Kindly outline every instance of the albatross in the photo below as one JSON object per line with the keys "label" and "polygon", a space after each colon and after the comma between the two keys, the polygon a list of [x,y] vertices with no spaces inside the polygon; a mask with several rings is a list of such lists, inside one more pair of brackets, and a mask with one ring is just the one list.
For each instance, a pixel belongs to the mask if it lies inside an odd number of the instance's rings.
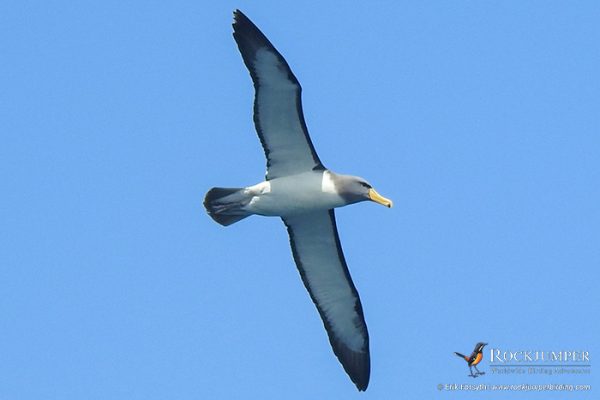
{"label": "albatross", "polygon": [[359,295],[352,280],[343,254],[337,229],[334,208],[365,201],[371,201],[392,208],[392,201],[382,196],[363,178],[335,173],[324,167],[315,150],[307,130],[302,110],[300,84],[283,57],[254,23],[237,9],[234,13],[233,35],[246,66],[250,73],[255,88],[254,109],[254,123],[267,160],[267,173],[264,181],[244,188],[212,188],[205,194],[204,205],[208,214],[219,224],[227,226],[253,215],[281,217],[288,231],[293,256],[303,282],[321,317],[335,355],[360,392],[366,390],[370,376],[369,336]]}

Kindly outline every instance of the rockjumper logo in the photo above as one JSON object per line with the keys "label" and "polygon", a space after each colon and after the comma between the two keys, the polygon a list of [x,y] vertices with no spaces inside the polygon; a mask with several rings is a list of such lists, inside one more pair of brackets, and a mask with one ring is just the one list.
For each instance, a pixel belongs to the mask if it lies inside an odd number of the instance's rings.
{"label": "rockjumper logo", "polygon": [[507,363],[520,365],[521,364],[527,364],[536,363],[540,364],[551,363],[590,363],[590,358],[589,351],[565,351],[567,350],[555,351],[527,350],[522,350],[514,351],[491,348],[490,351],[490,363],[505,364]]}
{"label": "rockjumper logo", "polygon": [[[467,362],[470,372],[469,376],[475,378],[481,375],[484,375],[485,373],[478,370],[477,365],[482,361],[483,357],[483,349],[488,343],[478,342],[470,356],[466,356],[460,353],[456,352],[455,353],[457,356],[463,358]],[[474,375],[472,368],[475,368],[476,372]]]}

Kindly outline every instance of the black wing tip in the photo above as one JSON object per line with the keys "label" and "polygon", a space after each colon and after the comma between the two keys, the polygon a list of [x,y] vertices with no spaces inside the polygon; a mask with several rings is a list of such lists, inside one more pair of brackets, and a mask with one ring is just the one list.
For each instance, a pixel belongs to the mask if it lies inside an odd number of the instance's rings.
{"label": "black wing tip", "polygon": [[353,376],[350,375],[351,380],[352,380],[356,387],[357,387],[358,391],[363,392],[368,388],[370,377],[370,372],[369,369],[366,373],[362,373],[353,377]]}
{"label": "black wing tip", "polygon": [[247,24],[248,22],[252,23],[251,22],[248,18],[243,12],[236,8],[233,12],[234,21],[232,25],[234,29],[241,24]]}
{"label": "black wing tip", "polygon": [[232,25],[233,29],[233,37],[236,42],[245,64],[249,70],[253,80],[256,86],[256,76],[253,64],[255,53],[261,48],[268,48],[273,52],[278,55],[279,58],[283,59],[271,43],[255,24],[244,14],[239,10],[236,9],[233,14],[234,16],[234,21]]}
{"label": "black wing tip", "polygon": [[244,35],[246,36],[250,34],[258,36],[262,40],[266,40],[270,45],[270,43],[266,37],[254,23],[242,12],[238,8],[233,12],[234,20],[232,26],[234,30],[234,37],[238,38],[240,36]]}
{"label": "black wing tip", "polygon": [[370,353],[368,343],[364,352],[358,352],[351,350],[341,343],[340,342],[336,343],[332,340],[330,340],[335,354],[347,374],[359,391],[365,391],[369,385],[370,375]]}

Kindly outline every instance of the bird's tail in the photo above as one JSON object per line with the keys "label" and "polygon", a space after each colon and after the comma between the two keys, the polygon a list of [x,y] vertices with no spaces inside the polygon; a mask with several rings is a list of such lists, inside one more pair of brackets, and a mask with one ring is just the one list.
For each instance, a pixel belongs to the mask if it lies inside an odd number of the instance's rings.
{"label": "bird's tail", "polygon": [[239,221],[253,214],[242,208],[247,205],[251,198],[245,192],[244,188],[222,188],[216,187],[209,190],[205,196],[203,203],[209,215],[218,223],[224,226],[227,226]]}
{"label": "bird's tail", "polygon": [[460,353],[456,352],[453,353],[457,355],[457,356],[462,358],[466,360],[469,358],[464,355]]}

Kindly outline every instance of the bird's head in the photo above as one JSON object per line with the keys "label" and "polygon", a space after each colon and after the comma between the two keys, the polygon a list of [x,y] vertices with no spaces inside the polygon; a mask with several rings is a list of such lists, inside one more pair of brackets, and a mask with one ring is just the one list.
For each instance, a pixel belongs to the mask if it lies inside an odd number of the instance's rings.
{"label": "bird's head", "polygon": [[393,206],[393,201],[382,196],[363,178],[349,175],[335,175],[333,178],[334,185],[341,196],[349,203],[354,203],[367,200],[372,201],[390,208]]}
{"label": "bird's head", "polygon": [[476,344],[475,349],[475,350],[479,352],[483,351],[484,346],[485,346],[489,343],[487,343],[480,342]]}

